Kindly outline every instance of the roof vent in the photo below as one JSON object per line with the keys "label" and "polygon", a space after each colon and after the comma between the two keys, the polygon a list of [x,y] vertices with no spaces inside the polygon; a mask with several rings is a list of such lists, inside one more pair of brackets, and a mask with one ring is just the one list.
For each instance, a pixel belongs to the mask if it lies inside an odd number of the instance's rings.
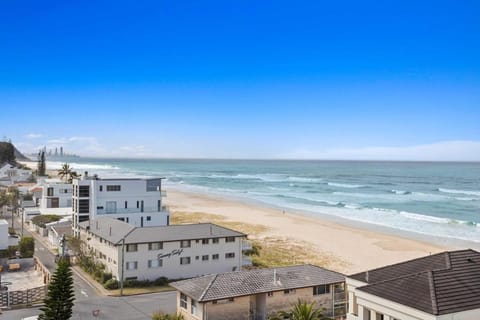
{"label": "roof vent", "polygon": [[467,258],[467,261],[471,263],[475,263],[477,261],[475,261],[471,258]]}
{"label": "roof vent", "polygon": [[365,279],[368,284],[369,281],[369,271],[367,270],[366,272]]}

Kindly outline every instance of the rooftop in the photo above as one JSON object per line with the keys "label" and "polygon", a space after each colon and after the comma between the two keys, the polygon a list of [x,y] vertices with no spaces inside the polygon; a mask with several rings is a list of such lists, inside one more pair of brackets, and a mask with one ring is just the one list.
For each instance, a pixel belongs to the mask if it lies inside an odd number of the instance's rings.
{"label": "rooftop", "polygon": [[441,315],[470,310],[480,308],[480,252],[470,249],[440,253],[352,275],[348,278],[364,282],[368,285],[356,289],[435,315]]}
{"label": "rooftop", "polygon": [[291,289],[295,289],[344,282],[344,275],[319,267],[311,265],[299,265],[293,266],[245,271],[240,271],[208,275],[200,277],[170,283],[173,287],[194,299],[201,302],[224,299],[261,293]]}
{"label": "rooftop", "polygon": [[80,223],[79,226],[84,229],[88,227],[90,232],[114,244],[118,244],[125,236],[125,244],[132,243],[164,242],[184,240],[192,240],[232,236],[235,237],[245,237],[246,234],[226,228],[210,223],[189,224],[181,225],[158,226],[152,227],[137,227],[121,221],[107,217],[101,217],[93,220]]}

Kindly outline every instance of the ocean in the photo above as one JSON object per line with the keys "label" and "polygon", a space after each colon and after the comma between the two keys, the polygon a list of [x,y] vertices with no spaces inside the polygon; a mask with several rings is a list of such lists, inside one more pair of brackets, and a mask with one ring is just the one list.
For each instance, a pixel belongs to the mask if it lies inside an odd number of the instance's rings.
{"label": "ocean", "polygon": [[[74,158],[68,163],[79,173],[97,174],[101,177],[165,177],[166,187],[211,194],[260,203],[287,211],[295,211],[310,215],[325,215],[415,233],[420,235],[475,242],[480,243],[480,163],[379,162],[357,161],[233,160],[142,159],[112,159]],[[48,169],[58,169],[64,161],[48,161]]]}

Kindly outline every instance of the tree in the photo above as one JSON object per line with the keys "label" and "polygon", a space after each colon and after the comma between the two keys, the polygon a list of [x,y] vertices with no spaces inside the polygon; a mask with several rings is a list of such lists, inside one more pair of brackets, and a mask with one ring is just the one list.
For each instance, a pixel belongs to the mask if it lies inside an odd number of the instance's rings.
{"label": "tree", "polygon": [[78,176],[77,172],[72,170],[73,168],[69,166],[69,164],[68,163],[64,163],[61,168],[61,169],[58,170],[58,174],[62,179],[64,178],[66,179],[68,183],[72,183],[73,179],[77,177],[79,177]]}
{"label": "tree", "polygon": [[37,175],[40,176],[46,176],[46,168],[45,151],[43,150],[42,149],[39,153],[38,158],[38,162]]}
{"label": "tree", "polygon": [[20,253],[23,258],[32,257],[33,257],[35,245],[34,240],[32,237],[23,237],[19,242],[18,246],[19,248]]}
{"label": "tree", "polygon": [[60,259],[56,270],[49,285],[47,297],[44,299],[45,306],[39,309],[43,313],[39,315],[39,319],[44,320],[69,320],[72,316],[72,310],[75,298],[74,296],[73,279],[72,272],[68,260],[62,258]]}
{"label": "tree", "polygon": [[15,149],[13,145],[9,142],[0,142],[0,164],[4,163],[5,162],[15,162],[16,158],[15,157]]}
{"label": "tree", "polygon": [[289,319],[292,320],[326,320],[330,319],[323,314],[323,308],[315,308],[315,302],[309,303],[300,299],[299,299],[295,305],[288,311],[280,311],[276,316],[268,318],[271,320]]}

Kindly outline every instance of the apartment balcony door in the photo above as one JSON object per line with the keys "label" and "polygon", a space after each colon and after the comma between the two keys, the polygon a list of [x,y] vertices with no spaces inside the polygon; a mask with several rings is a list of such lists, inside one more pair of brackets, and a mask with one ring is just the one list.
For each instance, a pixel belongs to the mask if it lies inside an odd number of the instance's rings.
{"label": "apartment balcony door", "polygon": [[106,213],[109,214],[115,213],[117,212],[116,201],[107,201],[106,204]]}
{"label": "apartment balcony door", "polygon": [[51,198],[51,208],[59,208],[59,198]]}
{"label": "apartment balcony door", "polygon": [[140,207],[142,213],[143,211],[144,213],[144,200],[141,200],[141,204],[140,202],[141,208]]}

